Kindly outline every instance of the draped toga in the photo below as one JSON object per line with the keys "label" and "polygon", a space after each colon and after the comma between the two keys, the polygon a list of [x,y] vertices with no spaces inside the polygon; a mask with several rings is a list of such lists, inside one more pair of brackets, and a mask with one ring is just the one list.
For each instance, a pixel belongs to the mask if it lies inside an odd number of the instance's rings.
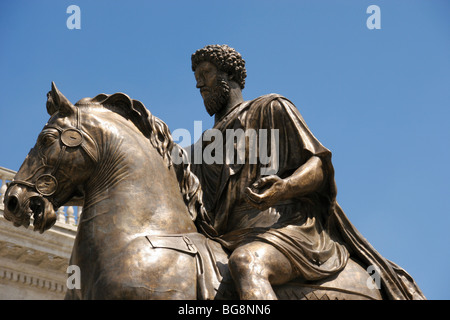
{"label": "draped toga", "polygon": [[[316,280],[325,278],[342,270],[351,255],[367,265],[376,265],[380,271],[386,293],[390,298],[400,299],[423,298],[422,294],[412,278],[402,269],[379,255],[348,220],[336,201],[336,188],[330,151],[322,145],[310,131],[297,108],[288,99],[276,94],[269,94],[250,101],[243,102],[234,107],[217,122],[213,128],[221,132],[223,138],[221,148],[212,148],[214,140],[206,137],[204,132],[202,138],[190,148],[191,168],[198,178],[203,190],[203,202],[208,214],[208,223],[217,234],[210,236],[221,243],[225,248],[231,251],[247,242],[260,241],[271,244],[286,256],[294,267],[305,280]],[[279,178],[287,178],[313,156],[320,157],[325,178],[319,189],[310,194],[278,203],[267,210],[261,211],[251,206],[245,199],[244,190],[265,175],[264,170],[270,167]],[[238,156],[230,157],[226,145],[227,134],[240,130],[245,133],[254,132],[259,137],[255,140],[248,135],[245,140],[244,161],[238,161]],[[195,153],[212,150],[217,161],[197,163],[194,158]],[[232,145],[233,155],[242,155],[242,145],[236,139]],[[268,164],[262,157],[261,148],[273,158]],[[277,143],[272,143],[275,129],[278,135]],[[267,139],[259,139],[263,133]]]}

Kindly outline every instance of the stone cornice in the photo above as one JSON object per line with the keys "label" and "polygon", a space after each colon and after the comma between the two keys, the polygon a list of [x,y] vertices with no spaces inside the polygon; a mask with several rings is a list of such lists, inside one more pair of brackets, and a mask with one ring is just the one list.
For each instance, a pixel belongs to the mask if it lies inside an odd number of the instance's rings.
{"label": "stone cornice", "polygon": [[42,234],[33,231],[33,228],[15,227],[3,217],[3,208],[1,204],[0,209],[0,292],[0,298],[5,299],[53,299],[63,299],[66,289],[67,269],[76,233],[76,226],[61,222],[57,222],[53,227]]}
{"label": "stone cornice", "polygon": [[62,227],[61,224],[56,223],[53,227],[42,234],[32,231],[32,227],[27,228],[21,227],[14,227],[11,222],[7,221],[3,216],[1,208],[0,209],[0,242],[12,242],[22,247],[44,252],[69,259],[71,253],[76,233],[76,227],[69,228],[66,226]]}
{"label": "stone cornice", "polygon": [[33,273],[28,273],[9,268],[6,268],[0,265],[0,284],[22,288],[27,289],[31,289],[35,291],[44,291],[44,295],[52,294],[56,299],[63,298],[66,290],[66,285],[65,281],[58,281],[54,279],[42,277]]}

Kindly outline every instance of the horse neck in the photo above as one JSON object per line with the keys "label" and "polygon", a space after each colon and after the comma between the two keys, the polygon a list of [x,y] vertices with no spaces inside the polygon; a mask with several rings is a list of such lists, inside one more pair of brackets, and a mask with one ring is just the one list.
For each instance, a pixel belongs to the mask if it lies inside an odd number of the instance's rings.
{"label": "horse neck", "polygon": [[100,223],[113,223],[118,230],[127,234],[173,234],[195,232],[197,231],[182,197],[177,179],[173,169],[169,169],[162,157],[152,145],[148,139],[123,119],[117,119],[120,134],[102,134],[102,140],[99,144],[100,154],[100,159],[90,179],[85,185],[85,206],[80,223],[85,223],[91,220],[96,220]]}

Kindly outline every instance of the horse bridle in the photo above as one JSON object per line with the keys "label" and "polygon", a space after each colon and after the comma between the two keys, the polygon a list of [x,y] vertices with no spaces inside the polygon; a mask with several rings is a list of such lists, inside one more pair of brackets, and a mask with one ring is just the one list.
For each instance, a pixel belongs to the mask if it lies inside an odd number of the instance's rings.
{"label": "horse bridle", "polygon": [[[58,190],[58,181],[55,177],[63,158],[67,148],[76,148],[81,146],[83,149],[94,162],[97,162],[98,146],[96,142],[81,128],[80,113],[80,109],[76,108],[76,113],[77,117],[76,121],[76,125],[77,126],[63,129],[56,125],[48,125],[43,128],[45,129],[49,128],[56,129],[59,133],[59,139],[62,146],[58,156],[57,161],[51,172],[42,174],[33,182],[27,181],[29,179],[23,180],[18,180],[14,179],[6,185],[9,187],[14,184],[28,186],[33,189],[42,196],[47,198],[55,207],[59,207],[55,200],[50,198]],[[32,173],[31,180],[42,167],[41,165],[33,174]],[[97,150],[91,150],[88,144],[96,146]],[[51,167],[44,163],[43,167]]]}

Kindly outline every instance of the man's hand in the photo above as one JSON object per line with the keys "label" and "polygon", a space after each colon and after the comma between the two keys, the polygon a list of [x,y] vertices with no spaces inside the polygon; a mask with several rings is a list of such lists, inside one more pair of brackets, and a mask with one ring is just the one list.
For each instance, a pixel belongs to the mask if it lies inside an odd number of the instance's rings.
{"label": "man's hand", "polygon": [[317,191],[323,183],[324,179],[324,175],[322,167],[322,161],[318,156],[313,156],[303,165],[299,168],[289,177],[282,179],[275,175],[268,176],[260,179],[251,186],[245,189],[246,200],[252,205],[260,210],[264,210],[276,204],[277,202],[301,196]]}
{"label": "man's hand", "polygon": [[285,199],[285,193],[286,181],[275,175],[271,175],[260,179],[251,186],[245,189],[246,200],[253,206],[257,208],[262,211],[274,205],[278,202]]}

